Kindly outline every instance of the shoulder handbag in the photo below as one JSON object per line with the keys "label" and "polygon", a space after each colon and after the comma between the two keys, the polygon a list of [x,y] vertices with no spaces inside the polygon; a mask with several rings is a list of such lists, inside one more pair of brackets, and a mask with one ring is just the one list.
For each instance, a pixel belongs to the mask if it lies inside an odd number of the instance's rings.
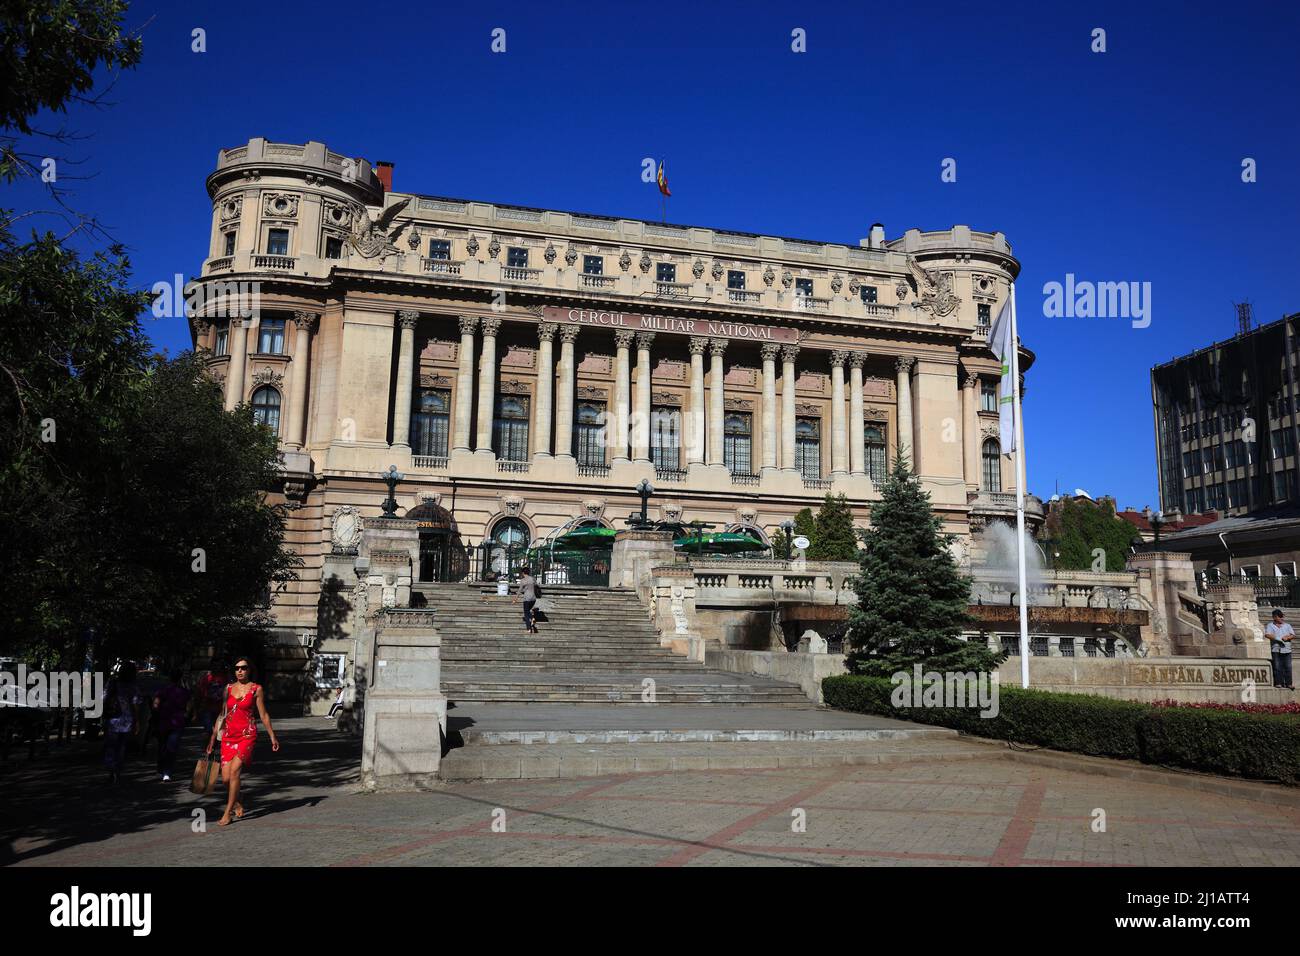
{"label": "shoulder handbag", "polygon": [[[222,710],[214,726],[214,734],[215,738],[220,739],[225,722],[228,715],[228,710],[223,702]],[[229,694],[229,685],[227,685],[225,699],[228,700]]]}

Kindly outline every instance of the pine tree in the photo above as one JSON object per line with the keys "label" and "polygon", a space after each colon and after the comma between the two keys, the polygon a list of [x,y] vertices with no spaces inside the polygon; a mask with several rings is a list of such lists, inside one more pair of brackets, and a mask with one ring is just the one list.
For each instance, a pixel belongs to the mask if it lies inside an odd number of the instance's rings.
{"label": "pine tree", "polygon": [[777,559],[787,559],[791,556],[792,550],[791,537],[787,535],[784,529],[778,528],[770,537],[772,556]]}
{"label": "pine tree", "polygon": [[807,557],[812,560],[837,561],[852,561],[858,558],[858,536],[853,524],[853,513],[843,493],[834,497],[828,493],[816,516],[812,541]]}
{"label": "pine tree", "polygon": [[811,508],[805,507],[796,514],[794,520],[794,536],[797,537],[801,535],[807,537],[811,542],[815,540],[815,519]]}
{"label": "pine tree", "polygon": [[930,498],[912,472],[905,457],[899,457],[880,488],[881,500],[872,506],[872,525],[865,535],[860,560],[861,571],[854,584],[859,604],[849,613],[850,670],[875,676],[888,676],[920,663],[928,670],[968,672],[992,671],[1006,654],[990,652],[983,644],[964,641],[958,635],[973,622],[968,613],[970,579],[961,575],[949,547],[953,536],[941,534],[941,521],[931,510]]}

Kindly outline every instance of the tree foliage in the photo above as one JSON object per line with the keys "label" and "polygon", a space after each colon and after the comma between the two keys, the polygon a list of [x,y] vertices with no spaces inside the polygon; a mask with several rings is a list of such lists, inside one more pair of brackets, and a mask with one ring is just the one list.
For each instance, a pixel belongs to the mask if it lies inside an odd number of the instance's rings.
{"label": "tree foliage", "polygon": [[949,546],[953,537],[941,533],[941,520],[932,512],[930,498],[911,471],[906,459],[899,457],[880,488],[881,500],[872,506],[871,528],[864,534],[860,563],[861,570],[855,582],[858,603],[849,614],[850,667],[866,675],[887,676],[918,663],[938,671],[989,671],[1005,657],[959,637],[965,627],[973,623],[968,612],[970,579],[961,575]]}
{"label": "tree foliage", "polygon": [[1097,559],[1096,550],[1104,551],[1104,571],[1121,571],[1125,569],[1130,546],[1141,537],[1136,528],[1116,515],[1113,503],[1108,498],[1096,503],[1086,499],[1063,498],[1054,505],[1045,521],[1049,549],[1058,553],[1054,563],[1057,568],[1067,570],[1092,570]]}
{"label": "tree foliage", "polygon": [[854,527],[852,511],[845,495],[832,496],[828,492],[815,518],[811,544],[807,556],[811,560],[845,561],[856,561],[858,554],[858,535]]}
{"label": "tree foliage", "polygon": [[283,546],[283,514],[261,494],[276,478],[279,466],[275,437],[244,408],[226,413],[218,386],[204,375],[201,361],[190,352],[172,361],[152,354],[138,318],[149,297],[130,288],[129,264],[119,248],[84,260],[48,235],[21,246],[0,229],[0,538],[0,577],[8,584],[4,648],[59,667],[80,667],[85,640],[93,629],[101,660],[161,653],[182,657],[187,647],[258,619],[267,582],[289,580],[296,560]]}

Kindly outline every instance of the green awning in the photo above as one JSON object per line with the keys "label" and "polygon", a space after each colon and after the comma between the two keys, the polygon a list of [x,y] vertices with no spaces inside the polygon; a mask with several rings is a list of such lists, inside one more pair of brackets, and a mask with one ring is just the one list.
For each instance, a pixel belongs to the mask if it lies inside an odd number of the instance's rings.
{"label": "green awning", "polygon": [[688,535],[674,539],[675,547],[688,553],[704,553],[727,554],[767,550],[768,546],[761,541],[747,534],[737,532],[706,533],[699,537]]}

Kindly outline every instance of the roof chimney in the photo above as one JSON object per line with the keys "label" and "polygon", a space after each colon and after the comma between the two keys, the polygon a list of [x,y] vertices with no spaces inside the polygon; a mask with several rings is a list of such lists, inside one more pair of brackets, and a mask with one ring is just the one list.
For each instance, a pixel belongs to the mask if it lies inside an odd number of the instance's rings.
{"label": "roof chimney", "polygon": [[885,241],[885,234],[883,224],[877,222],[872,225],[870,232],[869,247],[875,249],[879,249],[883,248]]}
{"label": "roof chimney", "polygon": [[376,161],[375,166],[375,173],[385,192],[391,192],[393,188],[393,163],[384,161]]}

